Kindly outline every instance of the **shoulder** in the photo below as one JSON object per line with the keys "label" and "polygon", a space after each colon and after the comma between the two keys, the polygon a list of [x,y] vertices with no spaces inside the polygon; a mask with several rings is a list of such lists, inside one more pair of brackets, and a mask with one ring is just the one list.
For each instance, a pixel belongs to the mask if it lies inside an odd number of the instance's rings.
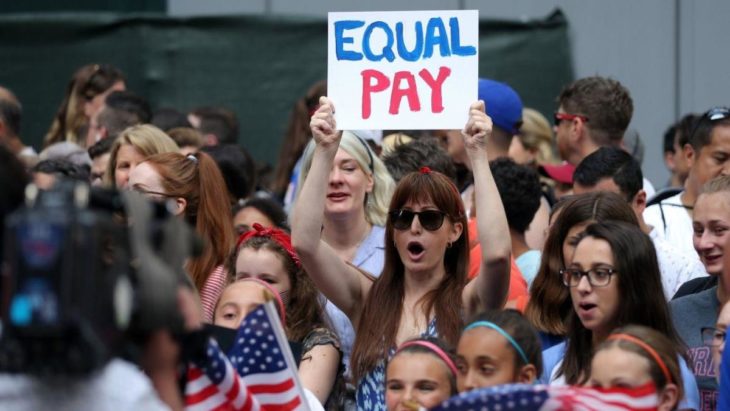
{"label": "shoulder", "polygon": [[333,331],[325,327],[321,327],[313,330],[304,338],[302,350],[304,354],[316,346],[325,345],[331,345],[339,351],[341,351],[339,339]]}
{"label": "shoulder", "polygon": [[566,344],[564,341],[547,349],[542,352],[543,366],[543,373],[540,379],[540,383],[545,384],[549,384],[553,382],[556,369],[561,363],[566,351]]}
{"label": "shoulder", "polygon": [[[700,311],[704,311],[708,308],[713,306],[716,300],[716,293],[717,287],[712,287],[712,288],[699,292],[681,297],[674,300],[670,301],[670,307],[673,317],[679,317],[684,316],[689,317],[693,317],[692,314]],[[695,281],[705,279],[696,279]]]}

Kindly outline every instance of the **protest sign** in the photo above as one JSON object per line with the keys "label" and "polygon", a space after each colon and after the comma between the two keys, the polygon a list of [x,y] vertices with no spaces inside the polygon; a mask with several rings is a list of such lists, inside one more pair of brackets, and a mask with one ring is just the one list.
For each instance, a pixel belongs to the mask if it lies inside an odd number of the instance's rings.
{"label": "protest sign", "polygon": [[469,105],[477,100],[478,62],[478,12],[474,10],[455,11],[357,12],[332,12],[328,17],[328,94],[334,105],[338,128],[343,130],[362,129],[461,129],[467,121]]}

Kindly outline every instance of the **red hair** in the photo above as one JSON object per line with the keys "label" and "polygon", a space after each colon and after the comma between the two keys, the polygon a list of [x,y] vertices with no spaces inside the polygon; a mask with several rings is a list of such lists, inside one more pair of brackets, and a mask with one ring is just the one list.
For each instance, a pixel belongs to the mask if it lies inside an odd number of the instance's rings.
{"label": "red hair", "polygon": [[197,288],[201,290],[211,272],[218,266],[224,263],[234,244],[234,232],[227,188],[221,173],[215,161],[205,153],[191,154],[187,156],[179,153],[164,153],[150,156],[144,161],[151,165],[160,175],[165,193],[172,197],[179,197],[187,200],[184,215],[187,221],[195,228],[197,233],[206,243],[201,255],[190,260],[186,268]]}

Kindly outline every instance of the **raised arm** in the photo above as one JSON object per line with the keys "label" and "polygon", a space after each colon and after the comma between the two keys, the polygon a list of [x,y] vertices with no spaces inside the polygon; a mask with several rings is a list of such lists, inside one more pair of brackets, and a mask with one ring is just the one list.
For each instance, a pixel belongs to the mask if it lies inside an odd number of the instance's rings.
{"label": "raised arm", "polygon": [[492,119],[485,114],[484,102],[480,101],[471,105],[469,119],[462,133],[467,154],[471,162],[474,177],[476,214],[479,240],[482,252],[482,263],[478,276],[468,284],[463,293],[464,305],[470,315],[488,309],[502,309],[506,301],[509,286],[511,246],[509,228],[501,199],[490,169],[487,154],[487,139],[491,137]]}
{"label": "raised arm", "polygon": [[310,170],[294,206],[292,217],[292,243],[298,254],[305,269],[319,290],[349,317],[352,322],[356,324],[366,294],[369,290],[371,282],[367,277],[362,275],[353,267],[345,263],[321,238],[321,233],[329,175],[340,143],[341,132],[337,130],[334,115],[334,107],[326,97],[320,97],[320,106],[312,117],[310,125],[316,145],[314,151]]}

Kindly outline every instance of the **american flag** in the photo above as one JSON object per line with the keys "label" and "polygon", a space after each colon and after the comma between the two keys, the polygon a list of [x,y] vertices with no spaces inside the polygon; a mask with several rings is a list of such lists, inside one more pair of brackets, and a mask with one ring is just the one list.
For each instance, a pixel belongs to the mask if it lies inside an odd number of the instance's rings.
{"label": "american flag", "polygon": [[513,410],[536,411],[555,411],[559,410],[588,411],[652,411],[657,409],[658,401],[656,389],[651,383],[634,389],[617,388],[607,389],[597,389],[585,387],[551,386],[538,386],[519,384],[514,384],[480,389],[460,394],[451,398],[431,411],[485,411],[489,410],[504,411]]}
{"label": "american flag", "polygon": [[[195,411],[210,410],[273,410],[277,411],[308,410],[308,406],[298,379],[296,367],[283,329],[279,321],[277,311],[273,302],[269,301],[248,314],[239,328],[234,345],[228,354],[228,358],[222,355],[209,359],[208,364],[218,363],[217,374],[210,365],[205,368],[199,367],[203,372],[192,370],[194,375],[205,377],[197,384],[190,378],[186,390],[186,409]],[[229,373],[236,383],[229,382]],[[199,394],[192,403],[195,393]],[[207,408],[200,407],[207,402]],[[192,385],[195,390],[187,390]],[[210,384],[206,387],[205,380]]]}
{"label": "american flag", "polygon": [[188,367],[187,380],[185,391],[186,410],[191,411],[227,410],[256,411],[261,409],[259,402],[248,389],[214,339],[209,339],[205,357],[197,364],[192,364]]}

